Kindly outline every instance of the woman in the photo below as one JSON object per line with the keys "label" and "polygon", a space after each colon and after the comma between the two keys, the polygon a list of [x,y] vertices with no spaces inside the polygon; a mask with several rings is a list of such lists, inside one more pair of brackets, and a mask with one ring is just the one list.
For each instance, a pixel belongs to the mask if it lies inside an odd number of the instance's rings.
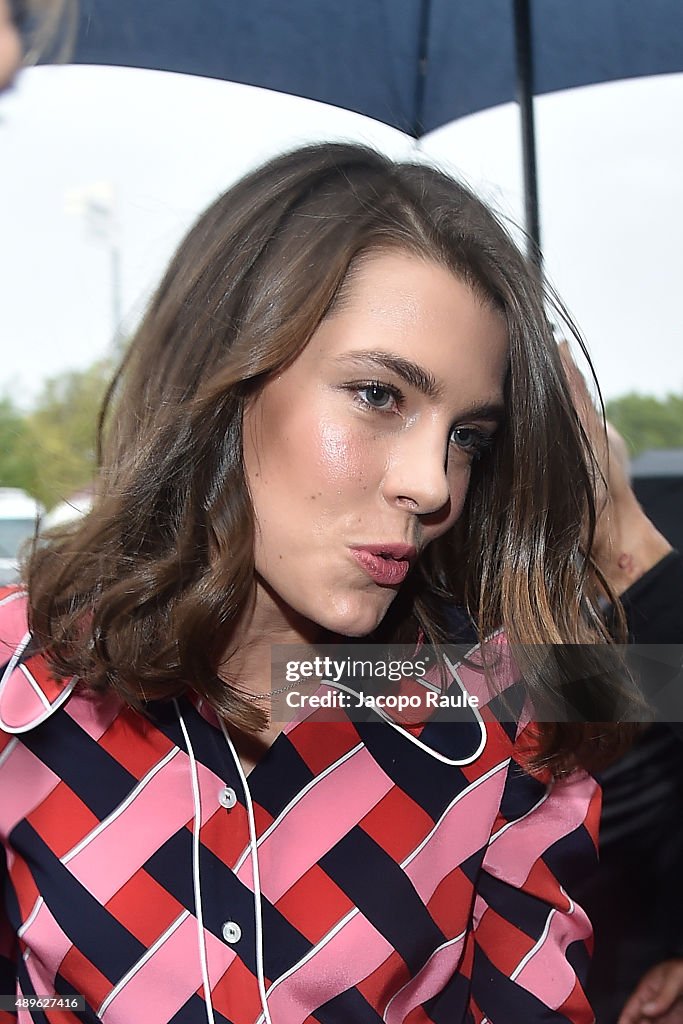
{"label": "woman", "polygon": [[[449,634],[449,601],[468,607],[483,636],[503,627],[518,644],[593,643],[605,635],[585,595],[594,581],[581,524],[594,522],[591,469],[544,311],[541,285],[490,212],[461,186],[428,166],[396,165],[359,146],[322,144],[276,159],[218,199],[181,244],[110,392],[96,507],[78,528],[36,550],[28,567],[27,592],[6,594],[0,628],[9,661],[0,697],[2,804],[0,830],[6,849],[6,990],[27,996],[81,993],[87,1009],[76,1020],[175,1022],[423,1021],[476,1022],[592,1021],[577,973],[584,972],[591,926],[561,885],[595,857],[596,785],[584,771],[593,745],[588,727],[566,724],[521,727],[497,720],[489,707],[459,727],[432,721],[405,730],[369,710],[365,716],[304,714],[284,727],[271,716],[270,652],[273,644],[363,637],[420,644]],[[542,701],[568,684],[533,645],[526,650],[522,699]],[[487,696],[476,654],[449,681]],[[491,647],[504,653],[505,637],[497,632]]]}

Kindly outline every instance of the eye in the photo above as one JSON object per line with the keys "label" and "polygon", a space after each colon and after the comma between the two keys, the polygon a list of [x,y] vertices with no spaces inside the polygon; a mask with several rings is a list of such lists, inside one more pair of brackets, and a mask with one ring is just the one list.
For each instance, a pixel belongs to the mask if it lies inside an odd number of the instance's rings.
{"label": "eye", "polygon": [[485,433],[477,428],[464,426],[466,427],[455,427],[452,431],[450,437],[450,443],[454,445],[467,454],[476,459],[480,458],[482,454],[493,446],[494,440],[494,436]]}
{"label": "eye", "polygon": [[359,397],[361,402],[366,406],[379,411],[393,411],[400,406],[402,399],[402,395],[395,388],[385,385],[380,382],[370,382],[356,388],[356,392]]}

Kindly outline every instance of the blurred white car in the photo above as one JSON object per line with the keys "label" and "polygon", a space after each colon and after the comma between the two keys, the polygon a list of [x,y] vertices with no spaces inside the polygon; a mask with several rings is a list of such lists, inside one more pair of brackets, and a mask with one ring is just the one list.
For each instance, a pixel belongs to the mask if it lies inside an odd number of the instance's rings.
{"label": "blurred white car", "polygon": [[44,511],[42,505],[27,493],[19,488],[0,487],[0,585],[18,581],[18,564],[23,545],[34,538],[39,518]]}

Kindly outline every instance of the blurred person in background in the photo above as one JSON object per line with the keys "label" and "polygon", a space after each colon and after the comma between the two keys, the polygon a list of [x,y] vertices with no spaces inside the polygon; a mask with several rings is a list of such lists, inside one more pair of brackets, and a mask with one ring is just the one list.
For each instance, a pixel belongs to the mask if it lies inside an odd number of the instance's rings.
{"label": "blurred person in background", "polygon": [[[599,775],[603,791],[599,868],[576,887],[577,898],[587,911],[595,929],[595,946],[587,988],[599,1024],[683,1024],[683,747],[683,723],[666,720],[647,727],[630,751]],[[564,345],[559,346],[578,411],[606,481],[594,538],[593,557],[623,606],[631,644],[683,645],[683,559],[641,507],[630,482],[627,448],[623,438],[610,423],[606,432],[582,377]]]}
{"label": "blurred person in background", "polygon": [[8,0],[0,0],[0,90],[5,89],[13,80],[22,60],[23,48],[18,24],[15,18],[13,8]]}
{"label": "blurred person in background", "polygon": [[66,59],[71,51],[75,39],[78,10],[77,0],[0,0],[0,92],[10,86],[21,66],[33,64],[40,59],[48,59],[53,62]]}

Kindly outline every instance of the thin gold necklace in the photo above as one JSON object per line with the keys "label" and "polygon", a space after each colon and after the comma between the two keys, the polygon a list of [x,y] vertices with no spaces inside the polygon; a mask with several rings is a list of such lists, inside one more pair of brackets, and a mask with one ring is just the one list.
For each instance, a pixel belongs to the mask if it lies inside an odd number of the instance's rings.
{"label": "thin gold necklace", "polygon": [[266,699],[275,695],[291,690],[300,685],[300,681],[298,681],[262,694],[251,694],[243,692],[240,695],[249,700]]}

